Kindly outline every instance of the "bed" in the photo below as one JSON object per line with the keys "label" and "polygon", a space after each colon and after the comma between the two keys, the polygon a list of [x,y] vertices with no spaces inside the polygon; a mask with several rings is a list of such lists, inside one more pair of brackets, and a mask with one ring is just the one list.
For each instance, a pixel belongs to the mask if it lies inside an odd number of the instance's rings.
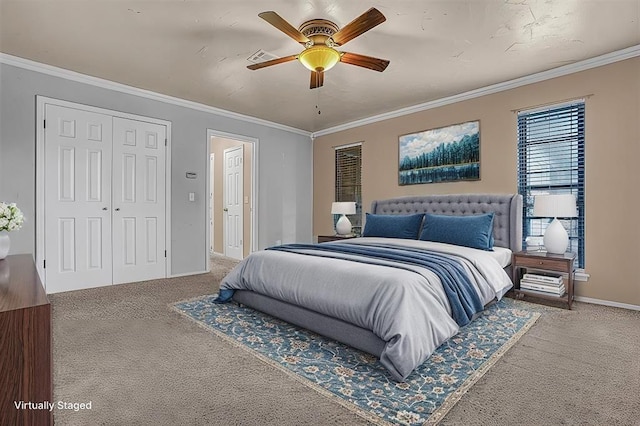
{"label": "bed", "polygon": [[[406,239],[368,237],[311,245],[288,245],[271,248],[251,254],[221,281],[219,302],[232,300],[349,345],[378,357],[395,381],[402,381],[441,344],[454,335],[486,305],[502,297],[511,286],[510,267],[511,252],[522,250],[522,197],[516,194],[459,194],[406,197],[374,201],[371,207],[372,215],[409,215],[429,214],[465,217],[492,214],[492,234],[494,250],[490,251],[410,238]],[[470,302],[464,301],[467,293],[478,299]],[[451,300],[451,293],[462,301]]]}

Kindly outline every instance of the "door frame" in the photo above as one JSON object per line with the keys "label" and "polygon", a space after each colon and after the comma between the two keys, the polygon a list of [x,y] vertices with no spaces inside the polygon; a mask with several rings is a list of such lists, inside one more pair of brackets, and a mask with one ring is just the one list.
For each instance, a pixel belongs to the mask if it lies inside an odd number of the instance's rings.
{"label": "door frame", "polygon": [[[251,161],[251,165],[250,169],[251,175],[251,187],[250,228],[250,237],[249,254],[258,250],[258,223],[257,219],[259,210],[258,199],[258,192],[259,152],[259,139],[245,135],[237,134],[211,129],[207,129],[207,135],[205,147],[206,169],[206,194],[210,193],[210,180],[211,173],[209,161],[211,150],[211,137],[217,137],[224,138],[252,144]],[[210,256],[207,248],[205,261],[206,267],[206,272],[210,272]],[[205,218],[208,227],[208,212],[211,206],[209,200],[205,204]],[[210,233],[207,233],[207,237],[206,248],[210,247]],[[245,239],[243,237],[243,244]]]}
{"label": "door frame", "polygon": [[209,238],[208,242],[209,252],[209,256],[213,254],[219,254],[221,253],[216,253],[213,244],[215,240],[215,221],[214,216],[212,212],[212,204],[215,197],[215,191],[214,187],[215,177],[215,154],[210,152],[210,162],[209,160],[210,169],[208,183],[209,181],[209,188],[208,196],[209,202],[209,208],[208,212],[209,216]]}
{"label": "door frame", "polygon": [[165,245],[167,252],[165,271],[165,277],[171,276],[171,190],[171,122],[164,120],[77,103],[36,95],[36,159],[35,178],[36,182],[35,219],[35,225],[36,247],[34,255],[35,264],[42,283],[46,290],[46,284],[44,266],[44,251],[45,181],[45,176],[44,172],[45,164],[44,152],[45,134],[44,120],[45,114],[45,105],[49,104],[74,109],[151,123],[166,126],[165,175]]}

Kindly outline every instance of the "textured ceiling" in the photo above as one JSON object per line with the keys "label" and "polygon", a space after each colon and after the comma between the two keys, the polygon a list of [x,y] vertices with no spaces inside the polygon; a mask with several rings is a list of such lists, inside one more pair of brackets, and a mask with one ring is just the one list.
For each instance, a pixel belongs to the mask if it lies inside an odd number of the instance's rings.
{"label": "textured ceiling", "polygon": [[[348,122],[445,97],[557,67],[640,44],[639,0],[531,0],[411,1],[395,0],[369,1],[289,0],[253,1],[173,1],[82,0],[16,1],[0,0],[0,51],[5,53],[148,90],[213,106],[309,131],[316,131]],[[324,88],[309,90],[309,71],[296,61],[254,71],[247,70],[248,58],[260,48],[279,57],[296,54],[303,50],[300,45],[258,17],[258,12],[274,10],[295,27],[308,19],[325,18],[343,26],[371,7],[376,7],[386,16],[387,21],[348,43],[342,50],[388,59],[392,62],[383,73],[340,63],[326,73]]]}

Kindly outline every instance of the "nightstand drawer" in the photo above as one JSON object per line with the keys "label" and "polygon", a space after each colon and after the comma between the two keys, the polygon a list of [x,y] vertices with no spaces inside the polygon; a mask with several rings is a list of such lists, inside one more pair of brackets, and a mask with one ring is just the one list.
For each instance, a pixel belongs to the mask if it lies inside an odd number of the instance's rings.
{"label": "nightstand drawer", "polygon": [[515,261],[515,266],[521,267],[536,268],[565,272],[569,271],[568,270],[568,262],[573,261],[568,259],[535,258],[531,257],[524,257],[516,256]]}

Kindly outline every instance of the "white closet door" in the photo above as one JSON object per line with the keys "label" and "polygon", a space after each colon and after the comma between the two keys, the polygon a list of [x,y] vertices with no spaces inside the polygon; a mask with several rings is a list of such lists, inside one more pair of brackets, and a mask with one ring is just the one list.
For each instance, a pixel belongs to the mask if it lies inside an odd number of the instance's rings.
{"label": "white closet door", "polygon": [[111,194],[112,116],[46,104],[45,110],[46,125],[44,134],[45,160],[45,198],[45,232],[44,236],[46,291],[51,293],[112,284],[111,239]]}
{"label": "white closet door", "polygon": [[113,284],[166,277],[165,236],[165,148],[166,126],[128,119],[113,117],[113,184],[112,189],[113,201]]}
{"label": "white closet door", "polygon": [[224,238],[225,255],[237,259],[243,259],[243,154],[243,146],[224,150],[224,199],[225,204],[224,227],[225,227]]}

